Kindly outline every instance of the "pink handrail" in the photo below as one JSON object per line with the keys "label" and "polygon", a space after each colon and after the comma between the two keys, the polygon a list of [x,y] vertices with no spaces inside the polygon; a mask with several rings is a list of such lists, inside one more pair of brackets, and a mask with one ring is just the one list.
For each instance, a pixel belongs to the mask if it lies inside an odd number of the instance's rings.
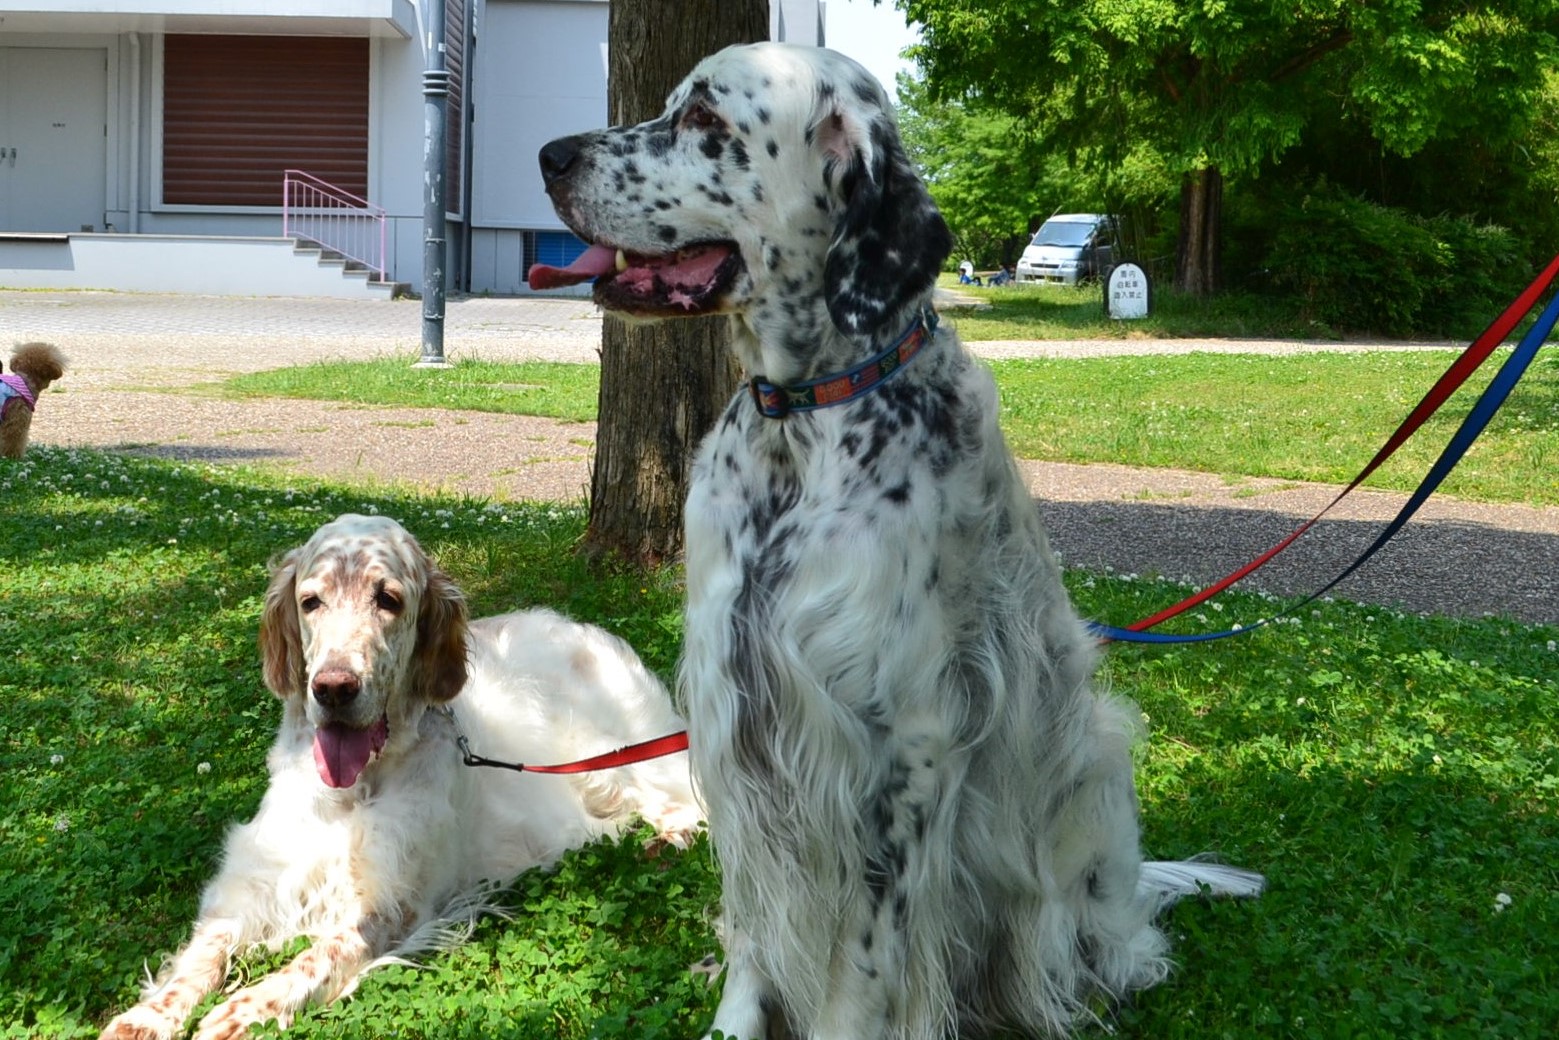
{"label": "pink handrail", "polygon": [[384,281],[386,276],[386,210],[301,170],[287,169],[284,173],[283,236],[311,242],[367,267],[375,280]]}

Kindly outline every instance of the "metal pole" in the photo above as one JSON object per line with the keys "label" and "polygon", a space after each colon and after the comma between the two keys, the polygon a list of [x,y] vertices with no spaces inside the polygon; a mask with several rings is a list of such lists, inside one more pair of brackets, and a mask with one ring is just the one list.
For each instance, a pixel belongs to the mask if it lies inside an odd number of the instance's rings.
{"label": "metal pole", "polygon": [[445,181],[446,109],[450,77],[445,65],[445,0],[424,0],[422,7],[426,16],[427,58],[423,90],[425,101],[423,263],[422,355],[415,367],[447,367],[443,344],[445,311],[446,255],[446,185]]}

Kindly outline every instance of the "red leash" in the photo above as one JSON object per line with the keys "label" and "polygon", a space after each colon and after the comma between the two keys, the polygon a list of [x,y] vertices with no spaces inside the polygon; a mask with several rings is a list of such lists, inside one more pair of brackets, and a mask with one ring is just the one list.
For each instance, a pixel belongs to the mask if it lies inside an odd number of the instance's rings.
{"label": "red leash", "polygon": [[613,751],[573,762],[550,765],[533,765],[503,762],[482,757],[473,753],[463,732],[457,736],[457,743],[466,766],[477,767],[483,766],[509,769],[517,771],[550,774],[572,774],[625,766],[684,751],[688,748],[687,732],[679,732],[620,748]]}
{"label": "red leash", "polygon": [[1536,304],[1538,299],[1559,274],[1559,254],[1549,265],[1463,353],[1441,377],[1360,473],[1323,509],[1261,555],[1217,582],[1156,614],[1124,627],[1126,631],[1142,632],[1182,613],[1218,594],[1269,562],[1307,531],[1367,478],[1408,440],[1482,364],[1522,319]]}

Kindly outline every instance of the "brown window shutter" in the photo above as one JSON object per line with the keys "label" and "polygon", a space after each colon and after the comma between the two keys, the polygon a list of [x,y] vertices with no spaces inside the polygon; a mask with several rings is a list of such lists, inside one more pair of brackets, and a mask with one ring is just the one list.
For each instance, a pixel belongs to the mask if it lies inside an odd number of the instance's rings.
{"label": "brown window shutter", "polygon": [[464,103],[463,96],[467,50],[466,29],[466,0],[446,0],[445,31],[446,43],[445,66],[450,75],[448,99],[446,109],[446,153],[445,158],[447,211],[460,211],[463,198],[462,183],[464,135]]}
{"label": "brown window shutter", "polygon": [[260,36],[170,35],[164,40],[163,203],[279,207],[285,168],[297,168],[367,199],[368,161],[369,43],[367,39]]}

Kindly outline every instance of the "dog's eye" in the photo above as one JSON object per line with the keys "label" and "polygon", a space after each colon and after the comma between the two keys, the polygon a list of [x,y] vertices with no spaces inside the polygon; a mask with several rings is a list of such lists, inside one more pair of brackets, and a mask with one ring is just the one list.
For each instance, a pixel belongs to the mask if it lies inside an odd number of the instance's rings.
{"label": "dog's eye", "polygon": [[299,603],[299,608],[304,614],[311,613],[319,609],[323,604],[321,599],[316,595],[311,594],[302,598]]}
{"label": "dog's eye", "polygon": [[375,604],[377,608],[392,615],[399,614],[403,608],[402,600],[393,593],[384,589],[379,589],[375,595]]}
{"label": "dog's eye", "polygon": [[714,129],[723,125],[723,120],[706,104],[699,102],[692,105],[684,114],[682,120],[682,126],[686,128],[700,130]]}

